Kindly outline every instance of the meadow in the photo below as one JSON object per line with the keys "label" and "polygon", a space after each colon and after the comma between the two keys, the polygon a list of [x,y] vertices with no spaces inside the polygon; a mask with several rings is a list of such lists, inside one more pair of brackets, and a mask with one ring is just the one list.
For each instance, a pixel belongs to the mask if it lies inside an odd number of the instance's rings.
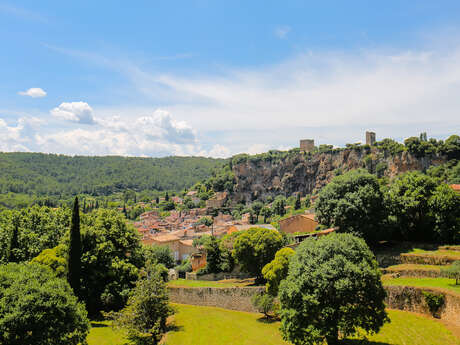
{"label": "meadow", "polygon": [[[165,345],[195,345],[199,344],[214,345],[278,345],[289,344],[283,340],[279,331],[280,322],[274,321],[268,321],[259,314],[226,310],[220,308],[173,304],[177,312],[173,319],[173,326],[161,343]],[[393,310],[388,310],[391,322],[385,325],[378,334],[367,337],[368,341],[363,341],[356,339],[346,339],[342,344],[356,345],[360,344],[383,345],[459,345],[458,339],[439,321],[412,313]],[[108,322],[99,322],[94,324],[88,339],[88,345],[122,345],[126,343],[123,332],[113,330]]]}

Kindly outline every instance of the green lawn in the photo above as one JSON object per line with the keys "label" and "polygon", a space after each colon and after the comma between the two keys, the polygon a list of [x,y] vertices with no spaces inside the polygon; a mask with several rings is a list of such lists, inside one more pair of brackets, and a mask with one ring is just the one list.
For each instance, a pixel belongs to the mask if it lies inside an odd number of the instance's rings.
{"label": "green lawn", "polygon": [[[279,322],[267,323],[261,318],[261,314],[257,314],[226,310],[219,308],[175,304],[178,313],[174,316],[176,329],[169,332],[166,337],[164,345],[275,345],[289,344],[282,340],[279,330]],[[388,310],[391,322],[383,327],[379,334],[369,337],[370,342],[366,344],[378,345],[458,345],[459,341],[452,334],[441,322],[408,312]],[[103,327],[93,327],[88,338],[88,345],[124,345],[123,334],[115,331],[106,323],[96,323]],[[355,341],[346,341],[342,343],[357,345],[363,343]]]}
{"label": "green lawn", "polygon": [[460,294],[460,285],[455,285],[455,279],[439,278],[413,278],[407,277],[409,278],[394,278],[382,280],[384,285],[402,285],[406,286],[427,287],[440,288],[449,290]]}
{"label": "green lawn", "polygon": [[440,271],[440,268],[444,266],[437,265],[433,265],[413,264],[398,264],[400,265],[395,265],[387,267],[386,270],[391,271],[395,271],[395,272],[399,271],[410,270],[431,271]]}
{"label": "green lawn", "polygon": [[442,249],[431,251],[421,249],[417,248],[415,248],[408,252],[410,254],[422,254],[429,255],[442,256],[457,257],[460,261],[460,251],[454,250],[446,250]]}
{"label": "green lawn", "polygon": [[101,322],[91,322],[92,327],[90,331],[88,338],[87,336],[88,345],[125,345],[126,343],[125,335],[122,331],[114,330],[111,326],[110,321],[105,321]]}
{"label": "green lawn", "polygon": [[253,280],[249,279],[243,280],[228,280],[216,281],[194,280],[178,279],[167,282],[169,286],[194,287],[239,287],[251,285],[253,284]]}

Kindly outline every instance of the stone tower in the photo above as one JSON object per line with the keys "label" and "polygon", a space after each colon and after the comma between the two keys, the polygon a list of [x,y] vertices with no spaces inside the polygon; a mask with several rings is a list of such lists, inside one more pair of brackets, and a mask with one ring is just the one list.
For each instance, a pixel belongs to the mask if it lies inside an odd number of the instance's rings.
{"label": "stone tower", "polygon": [[312,139],[302,139],[304,140],[300,140],[300,150],[305,152],[309,152],[313,151],[314,147],[314,140]]}
{"label": "stone tower", "polygon": [[376,141],[376,136],[375,132],[372,132],[366,131],[366,144],[372,146]]}

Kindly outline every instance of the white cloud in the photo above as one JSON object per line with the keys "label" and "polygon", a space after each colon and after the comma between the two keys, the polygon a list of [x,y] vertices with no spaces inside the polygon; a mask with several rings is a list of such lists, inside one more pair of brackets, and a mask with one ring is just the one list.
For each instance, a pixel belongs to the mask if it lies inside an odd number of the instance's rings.
{"label": "white cloud", "polygon": [[38,129],[41,120],[34,118],[19,118],[16,125],[8,125],[4,119],[0,118],[0,151],[10,152],[13,151],[30,151],[31,144],[33,147],[33,137]]}
{"label": "white cloud", "polygon": [[291,27],[287,26],[278,26],[274,31],[275,37],[276,35],[279,39],[283,39],[287,38],[288,33],[291,31]]}
{"label": "white cloud", "polygon": [[203,150],[197,153],[198,156],[210,157],[219,158],[227,158],[231,156],[232,154],[229,148],[219,144],[216,144],[208,151]]}
{"label": "white cloud", "polygon": [[83,124],[94,124],[93,109],[85,102],[63,102],[57,107],[51,110],[50,113],[55,117],[63,119],[68,121],[75,122]]}
{"label": "white cloud", "polygon": [[18,92],[19,95],[32,97],[33,98],[41,98],[46,96],[47,94],[43,89],[39,88],[30,88],[27,90]]}
{"label": "white cloud", "polygon": [[[38,127],[45,122],[34,118],[20,118],[15,125],[9,125],[0,117],[0,151],[35,151],[70,154],[93,155],[155,156],[178,155],[188,156],[194,155],[203,150],[197,140],[195,130],[183,121],[176,121],[168,111],[158,109],[149,115],[139,116],[132,121],[117,116],[96,118],[92,117],[94,125],[90,127],[84,127],[72,129]],[[68,112],[76,116],[82,114],[74,109],[80,110],[90,108],[93,115],[92,107],[78,106],[74,103],[72,107],[65,105],[54,111],[54,117],[59,110],[59,116],[68,119],[72,119],[69,115],[61,113]]]}

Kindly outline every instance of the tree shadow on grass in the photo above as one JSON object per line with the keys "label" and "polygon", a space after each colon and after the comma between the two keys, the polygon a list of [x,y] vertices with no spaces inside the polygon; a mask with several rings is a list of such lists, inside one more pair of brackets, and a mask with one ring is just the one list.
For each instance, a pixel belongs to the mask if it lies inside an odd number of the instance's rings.
{"label": "tree shadow on grass", "polygon": [[265,316],[258,318],[256,321],[261,323],[270,324],[274,323],[278,321],[276,318],[270,317],[266,317]]}
{"label": "tree shadow on grass", "polygon": [[395,344],[386,343],[382,342],[370,341],[366,339],[343,339],[340,341],[340,345],[397,345]]}
{"label": "tree shadow on grass", "polygon": [[98,322],[91,322],[91,327],[94,328],[102,328],[111,327],[111,325]]}

